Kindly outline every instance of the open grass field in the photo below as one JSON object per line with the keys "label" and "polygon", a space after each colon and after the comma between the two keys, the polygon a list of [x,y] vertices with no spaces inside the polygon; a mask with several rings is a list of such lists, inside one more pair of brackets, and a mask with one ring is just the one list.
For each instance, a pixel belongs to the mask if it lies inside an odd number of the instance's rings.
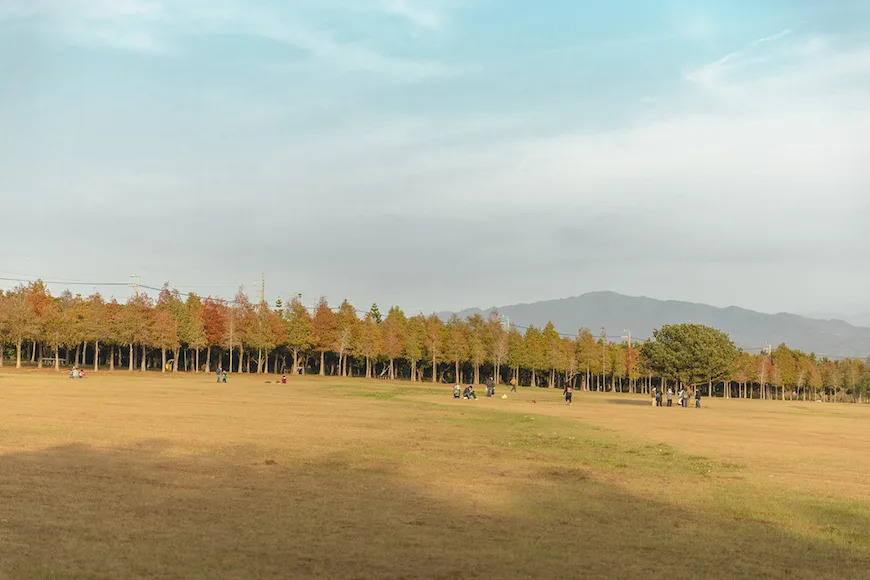
{"label": "open grass field", "polygon": [[613,577],[618,578],[869,578],[870,570],[870,406],[703,399],[704,409],[652,408],[645,397],[576,393],[574,406],[566,408],[559,392],[527,388],[493,400],[453,401],[448,387],[350,379],[292,377],[288,385],[268,383],[260,376],[231,376],[228,384],[215,384],[213,376],[103,373],[78,382],[46,372],[9,372],[0,372],[0,578],[58,577],[519,578]]}

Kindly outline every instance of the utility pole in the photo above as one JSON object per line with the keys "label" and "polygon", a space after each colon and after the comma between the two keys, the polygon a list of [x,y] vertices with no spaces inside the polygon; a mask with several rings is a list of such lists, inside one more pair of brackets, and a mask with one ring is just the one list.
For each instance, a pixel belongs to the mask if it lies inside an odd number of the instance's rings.
{"label": "utility pole", "polygon": [[632,346],[631,330],[625,330],[625,328],[623,332],[627,332],[627,336],[622,336],[621,338],[623,339],[627,339],[629,350]]}
{"label": "utility pole", "polygon": [[136,281],[131,283],[127,285],[135,289],[135,296],[137,300],[139,298],[140,276],[138,275],[132,275],[128,277]]}
{"label": "utility pole", "polygon": [[264,273],[262,273],[260,283],[261,281],[260,298],[260,302],[262,305],[265,301],[265,277]]}
{"label": "utility pole", "polygon": [[602,356],[601,377],[601,381],[599,385],[599,390],[606,387],[605,376],[606,378],[606,356],[608,351],[607,348],[607,335],[606,331],[604,327],[601,328],[600,338],[602,345]]}

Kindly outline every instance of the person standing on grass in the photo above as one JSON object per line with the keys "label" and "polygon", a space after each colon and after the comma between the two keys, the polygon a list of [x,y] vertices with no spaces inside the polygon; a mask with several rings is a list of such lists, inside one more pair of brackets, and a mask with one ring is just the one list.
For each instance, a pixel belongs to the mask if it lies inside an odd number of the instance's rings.
{"label": "person standing on grass", "polygon": [[696,387],[695,394],[695,408],[700,408],[701,406],[701,389],[700,387]]}
{"label": "person standing on grass", "polygon": [[216,370],[217,382],[221,382],[221,378],[223,373],[223,370],[221,366],[219,365]]}
{"label": "person standing on grass", "polygon": [[657,408],[662,406],[662,393],[661,388],[656,388],[655,396],[656,404]]}
{"label": "person standing on grass", "polygon": [[687,404],[689,396],[688,391],[685,387],[681,387],[680,397],[681,401],[681,406],[685,408],[687,408]]}
{"label": "person standing on grass", "polygon": [[511,388],[511,392],[517,392],[517,381],[515,377],[512,377],[510,381]]}
{"label": "person standing on grass", "polygon": [[572,402],[573,390],[573,388],[569,385],[571,384],[566,384],[565,391],[565,396],[566,404],[570,406]]}
{"label": "person standing on grass", "polygon": [[673,391],[671,387],[668,387],[667,390],[666,394],[667,402],[667,407],[672,407]]}
{"label": "person standing on grass", "polygon": [[487,395],[489,397],[493,397],[495,393],[494,390],[494,384],[493,377],[491,376],[487,379],[486,383]]}

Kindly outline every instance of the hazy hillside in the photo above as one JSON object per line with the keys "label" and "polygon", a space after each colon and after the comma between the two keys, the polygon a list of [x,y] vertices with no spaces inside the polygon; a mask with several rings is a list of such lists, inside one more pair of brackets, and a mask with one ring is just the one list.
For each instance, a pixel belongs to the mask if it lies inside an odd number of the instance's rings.
{"label": "hazy hillside", "polygon": [[[643,297],[630,297],[611,292],[593,292],[576,297],[500,307],[485,310],[471,309],[458,312],[463,318],[477,312],[484,313],[494,309],[510,319],[510,323],[522,326],[536,325],[541,326],[551,319],[560,332],[574,334],[581,327],[589,328],[597,336],[603,326],[611,337],[625,334],[623,329],[630,329],[634,338],[643,339],[651,336],[654,329],[664,324],[690,322],[708,325],[726,331],[738,345],[747,349],[760,348],[784,342],[793,348],[828,356],[866,357],[870,352],[870,328],[855,326],[840,320],[818,320],[785,313],[770,315],[736,307],[720,308],[702,304],[676,301],[664,301]],[[439,314],[444,320],[452,314],[448,312]]]}

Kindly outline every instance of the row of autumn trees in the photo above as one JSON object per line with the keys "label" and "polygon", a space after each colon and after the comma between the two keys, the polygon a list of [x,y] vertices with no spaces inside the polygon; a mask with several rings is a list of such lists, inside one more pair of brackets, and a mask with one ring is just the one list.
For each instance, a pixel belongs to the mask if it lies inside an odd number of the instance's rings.
{"label": "row of autumn trees", "polygon": [[[580,389],[649,393],[651,389],[703,384],[711,395],[734,397],[863,400],[870,385],[870,361],[823,359],[781,346],[770,353],[752,354],[725,346],[729,354],[718,357],[716,371],[690,379],[671,364],[681,355],[664,355],[653,346],[665,344],[664,337],[641,344],[612,343],[582,328],[576,336],[561,336],[550,322],[542,328],[506,328],[497,314],[442,321],[437,315],[408,317],[396,306],[383,316],[375,305],[367,312],[359,312],[346,300],[335,309],[323,299],[309,310],[297,296],[287,304],[252,303],[241,289],[232,301],[181,294],[165,286],[155,300],[142,293],[121,304],[96,294],[86,298],[66,292],[54,298],[39,280],[0,295],[0,367],[13,355],[19,368],[26,361],[37,366],[90,365],[95,369],[211,371],[219,367],[234,372],[295,372],[439,382],[480,383],[491,375],[497,383],[516,379],[520,385],[563,387],[567,382]],[[685,345],[675,347],[695,366],[699,358],[695,349],[706,332],[695,325],[678,325],[691,331]]]}

